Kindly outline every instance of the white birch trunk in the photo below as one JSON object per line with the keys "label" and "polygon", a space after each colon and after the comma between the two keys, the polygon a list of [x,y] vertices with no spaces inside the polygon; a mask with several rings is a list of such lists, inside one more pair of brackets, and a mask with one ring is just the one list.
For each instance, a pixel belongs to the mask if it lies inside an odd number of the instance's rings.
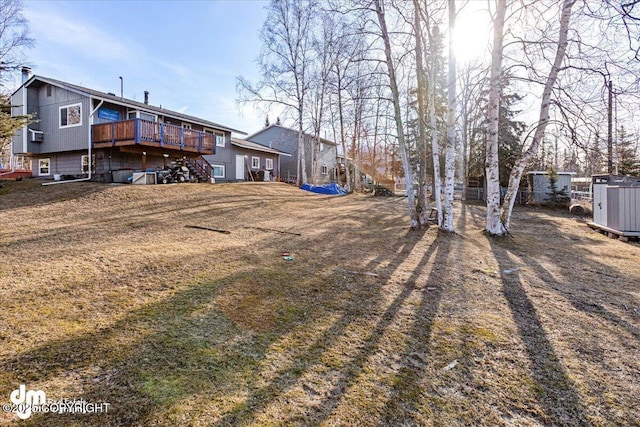
{"label": "white birch trunk", "polygon": [[381,2],[383,0],[375,0],[376,11],[382,34],[384,44],[386,61],[393,101],[394,111],[394,117],[396,124],[399,151],[405,176],[407,196],[408,210],[410,221],[410,228],[415,229],[419,227],[416,209],[415,198],[415,194],[413,184],[413,176],[409,161],[404,134],[399,94],[391,50],[389,35],[387,29],[385,17]]}
{"label": "white birch trunk", "polygon": [[342,91],[340,70],[338,65],[336,65],[337,70],[338,88],[337,86],[338,108],[339,116],[340,132],[340,136],[345,165],[345,170],[346,184],[345,189],[349,194],[351,191],[351,181],[350,166],[347,158],[346,141],[345,143],[344,115],[342,103]]}
{"label": "white birch trunk", "polygon": [[433,197],[436,203],[438,226],[441,227],[443,222],[443,216],[441,192],[440,158],[439,153],[439,143],[437,129],[437,124],[435,104],[436,99],[435,70],[436,66],[435,61],[435,54],[432,59],[431,80],[431,89],[430,114],[431,140],[432,150],[433,172]]}
{"label": "white birch trunk", "polygon": [[444,203],[444,213],[442,229],[451,232],[455,231],[453,220],[454,217],[453,208],[455,170],[455,127],[456,93],[456,64],[455,53],[453,43],[453,34],[455,27],[455,0],[449,0],[449,61],[448,84],[448,102],[447,125],[447,142],[445,156],[445,180]]}
{"label": "white birch trunk", "polygon": [[515,202],[523,172],[532,157],[538,150],[539,145],[543,138],[546,127],[549,121],[549,113],[551,101],[551,94],[564,58],[568,42],[568,32],[571,14],[571,9],[576,0],[563,0],[562,9],[560,20],[560,27],[557,48],[555,58],[544,87],[541,102],[539,118],[532,142],[530,146],[516,162],[510,176],[508,189],[503,204],[501,215],[501,219],[507,231],[509,231],[512,212]]}
{"label": "white birch trunk", "polygon": [[490,75],[490,85],[488,107],[489,135],[487,139],[485,169],[487,217],[485,231],[490,235],[504,235],[507,231],[501,220],[498,148],[499,124],[499,106],[501,95],[501,84],[500,80],[502,69],[502,56],[504,36],[504,23],[506,11],[506,0],[497,0],[496,15],[494,19],[494,34],[492,52],[492,59]]}
{"label": "white birch trunk", "polygon": [[417,209],[419,213],[419,225],[428,227],[427,196],[426,194],[427,190],[426,180],[427,172],[427,166],[426,115],[426,97],[425,88],[426,74],[423,61],[423,45],[420,12],[420,5],[419,0],[413,0],[414,10],[414,19],[416,67],[417,95],[418,105],[418,129],[419,133],[418,150],[421,167],[419,173],[418,205]]}

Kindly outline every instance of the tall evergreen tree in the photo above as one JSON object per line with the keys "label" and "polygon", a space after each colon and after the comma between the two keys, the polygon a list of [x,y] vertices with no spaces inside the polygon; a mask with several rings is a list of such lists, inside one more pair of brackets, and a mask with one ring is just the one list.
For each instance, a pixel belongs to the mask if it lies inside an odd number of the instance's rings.
{"label": "tall evergreen tree", "polygon": [[619,176],[620,175],[640,176],[640,154],[638,151],[638,140],[633,138],[633,136],[628,134],[625,127],[622,125],[618,131],[617,140],[617,154],[618,162],[617,167]]}

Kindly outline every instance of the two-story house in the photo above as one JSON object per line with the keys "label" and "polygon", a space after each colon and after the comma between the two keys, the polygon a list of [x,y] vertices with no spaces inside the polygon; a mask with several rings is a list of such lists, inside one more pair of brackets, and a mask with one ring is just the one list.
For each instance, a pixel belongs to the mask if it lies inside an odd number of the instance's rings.
{"label": "two-story house", "polygon": [[[298,131],[276,124],[272,124],[249,136],[245,139],[261,145],[279,150],[291,155],[281,158],[280,175],[284,181],[295,182],[297,170],[298,152]],[[337,181],[339,172],[337,160],[337,143],[323,138],[319,139],[316,176],[317,180],[314,184],[323,184]],[[313,180],[312,161],[314,144],[317,142],[315,136],[305,133],[303,135],[305,147],[305,163],[309,180]]]}
{"label": "two-story house", "polygon": [[[12,155],[30,158],[33,176],[48,178],[59,176],[86,177],[105,182],[124,182],[133,171],[157,170],[175,162],[185,162],[194,172],[199,171],[206,180],[231,181],[250,178],[248,171],[262,169],[270,177],[279,176],[280,151],[230,137],[232,133],[246,133],[220,124],[149,104],[149,93],[145,91],[144,103],[47,77],[28,75],[28,71],[23,70],[23,84],[11,95],[12,115],[33,114],[35,121],[14,134],[12,145]],[[243,173],[248,159],[249,169],[241,178],[237,164],[241,155]]]}

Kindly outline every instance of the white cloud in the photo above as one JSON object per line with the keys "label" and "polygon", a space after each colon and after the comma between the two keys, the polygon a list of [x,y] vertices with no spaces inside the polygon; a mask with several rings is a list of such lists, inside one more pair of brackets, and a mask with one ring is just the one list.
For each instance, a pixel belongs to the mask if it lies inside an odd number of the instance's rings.
{"label": "white cloud", "polygon": [[119,60],[130,58],[133,53],[127,43],[115,37],[107,31],[96,26],[81,17],[74,17],[65,12],[50,8],[42,9],[29,8],[23,12],[29,22],[31,29],[36,35],[37,42],[49,45],[56,44],[73,50],[85,56],[93,58],[100,58],[106,60]]}

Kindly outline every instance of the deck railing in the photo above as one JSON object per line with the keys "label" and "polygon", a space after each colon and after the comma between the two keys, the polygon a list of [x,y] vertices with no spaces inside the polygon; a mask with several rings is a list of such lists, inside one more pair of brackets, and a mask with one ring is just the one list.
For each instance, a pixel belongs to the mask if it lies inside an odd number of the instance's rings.
{"label": "deck railing", "polygon": [[165,148],[195,151],[210,154],[215,153],[215,140],[213,134],[183,128],[178,126],[150,121],[137,118],[128,120],[92,125],[92,143],[97,144],[109,143],[113,145],[122,145],[127,142],[133,144],[150,143]]}

